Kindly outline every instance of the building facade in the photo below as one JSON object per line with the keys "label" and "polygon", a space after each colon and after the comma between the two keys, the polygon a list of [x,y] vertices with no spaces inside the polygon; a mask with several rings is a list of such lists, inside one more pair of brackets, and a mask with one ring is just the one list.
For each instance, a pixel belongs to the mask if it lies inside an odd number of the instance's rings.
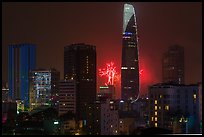
{"label": "building facade", "polygon": [[59,91],[58,82],[60,78],[60,72],[53,68],[51,69],[40,69],[32,70],[30,73],[30,87],[29,94],[30,106],[30,110],[34,109],[41,106],[57,106],[58,94]]}
{"label": "building facade", "polygon": [[119,131],[120,135],[129,135],[134,132],[133,131],[135,128],[135,118],[129,117],[123,117],[125,118],[120,118],[119,121]]}
{"label": "building facade", "polygon": [[109,85],[107,86],[101,86],[99,87],[100,89],[98,94],[97,95],[98,98],[105,98],[115,100],[116,98],[115,93],[115,89],[114,85]]}
{"label": "building facade", "polygon": [[119,117],[117,108],[115,107],[115,103],[113,100],[107,99],[106,100],[100,101],[96,101],[95,103],[89,104],[88,104],[86,108],[87,122],[86,121],[87,133],[89,135],[119,135]]}
{"label": "building facade", "polygon": [[184,85],[168,84],[160,83],[162,84],[157,84],[150,86],[149,91],[149,119],[150,127],[158,127],[173,130],[173,133],[199,133],[199,124],[200,98],[203,97],[199,95],[199,91],[198,86],[197,84],[193,85]]}
{"label": "building facade", "polygon": [[139,60],[138,43],[138,39],[137,28],[135,11],[133,6],[129,4],[125,4],[124,7],[123,27],[123,31],[122,48],[122,56],[121,75],[121,85],[122,99],[125,100],[136,100],[139,96]]}
{"label": "building facade", "polygon": [[82,120],[87,118],[84,117],[85,107],[88,103],[93,103],[96,98],[96,47],[94,46],[82,43],[78,43],[76,44],[72,44],[68,46],[64,47],[64,78],[67,79],[72,79],[76,81],[76,112],[77,118]]}
{"label": "building facade", "polygon": [[101,103],[100,101],[96,101],[96,102],[88,104],[86,108],[86,118],[87,116],[86,123],[86,131],[88,135],[101,135]]}
{"label": "building facade", "polygon": [[18,100],[20,100],[24,102],[25,107],[28,107],[29,105],[29,71],[35,69],[36,63],[36,46],[32,44],[20,44],[18,45],[9,45],[9,51],[8,56],[9,54],[8,63],[8,74],[9,92],[9,96],[13,101]]}
{"label": "building facade", "polygon": [[184,52],[184,48],[178,45],[173,45],[172,47],[171,45],[166,53],[164,53],[162,61],[162,65],[163,81],[165,83],[171,82],[179,84],[184,84]]}
{"label": "building facade", "polygon": [[61,80],[59,83],[59,107],[58,112],[59,116],[64,114],[68,112],[69,111],[73,113],[74,114],[76,114],[76,81],[74,80]]}
{"label": "building facade", "polygon": [[8,83],[6,82],[2,82],[2,102],[5,102],[9,100],[9,92]]}

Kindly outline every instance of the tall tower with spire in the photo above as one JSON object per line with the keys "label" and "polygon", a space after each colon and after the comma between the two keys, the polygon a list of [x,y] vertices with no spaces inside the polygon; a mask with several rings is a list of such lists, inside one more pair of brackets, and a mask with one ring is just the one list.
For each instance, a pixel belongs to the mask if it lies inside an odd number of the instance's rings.
{"label": "tall tower with spire", "polygon": [[124,100],[134,100],[138,99],[139,95],[139,60],[138,43],[137,28],[135,11],[133,5],[127,4],[124,5],[123,22],[123,29],[122,48],[122,56],[121,75],[121,90],[122,96],[120,97]]}

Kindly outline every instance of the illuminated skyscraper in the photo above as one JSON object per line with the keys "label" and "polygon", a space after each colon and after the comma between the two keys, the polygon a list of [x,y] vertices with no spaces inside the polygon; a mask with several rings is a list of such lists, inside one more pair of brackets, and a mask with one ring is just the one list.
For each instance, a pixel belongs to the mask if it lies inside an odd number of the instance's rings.
{"label": "illuminated skyscraper", "polygon": [[184,48],[180,46],[176,45],[173,45],[172,47],[171,45],[166,53],[164,53],[162,63],[163,81],[164,82],[166,83],[171,82],[180,84],[184,84]]}
{"label": "illuminated skyscraper", "polygon": [[134,100],[138,98],[139,96],[139,59],[138,46],[137,31],[136,18],[135,11],[133,6],[129,4],[125,4],[124,7],[123,27],[123,31],[122,50],[122,57],[121,76],[121,85],[122,99],[125,100]]}
{"label": "illuminated skyscraper", "polygon": [[60,78],[60,72],[53,68],[49,69],[42,69],[32,70],[30,73],[30,84],[29,97],[30,103],[29,101],[30,106],[30,110],[34,109],[41,106],[52,106],[57,108],[58,104],[58,88],[58,82]]}
{"label": "illuminated skyscraper", "polygon": [[84,119],[85,106],[89,103],[93,103],[96,99],[96,47],[91,45],[89,45],[82,43],[78,43],[76,44],[72,44],[68,46],[64,47],[64,78],[68,80],[75,80],[76,82],[76,112],[77,118],[82,119]]}
{"label": "illuminated skyscraper", "polygon": [[9,96],[13,101],[19,100],[22,101],[26,108],[29,104],[29,71],[32,71],[30,70],[35,69],[36,61],[36,46],[31,44],[20,44],[18,45],[9,45],[9,55],[8,68]]}

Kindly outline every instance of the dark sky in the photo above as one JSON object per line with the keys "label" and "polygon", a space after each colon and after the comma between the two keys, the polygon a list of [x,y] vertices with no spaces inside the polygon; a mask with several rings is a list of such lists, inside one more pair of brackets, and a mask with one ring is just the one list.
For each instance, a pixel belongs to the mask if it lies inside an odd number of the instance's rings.
{"label": "dark sky", "polygon": [[[80,42],[95,45],[97,49],[97,68],[104,68],[106,63],[111,61],[115,62],[118,73],[120,73],[121,60],[122,40],[123,2],[104,2],[92,3],[88,2],[84,3],[80,2],[74,3],[22,3],[2,3],[2,80],[7,81],[8,49],[8,44],[32,43],[37,45],[37,68],[45,68],[54,67],[61,72],[61,80],[63,77],[63,48],[67,45]],[[147,90],[147,86],[151,84],[161,82],[162,78],[161,74],[162,70],[161,64],[162,54],[169,48],[167,47],[173,44],[178,44],[184,47],[185,51],[185,80],[186,84],[201,82],[202,78],[202,8],[202,3],[194,3],[190,2],[186,3],[166,3],[152,3],[148,2],[142,3],[131,3],[135,7],[138,27],[139,41],[140,68],[144,70],[144,71],[141,77],[141,89],[144,94]],[[105,77],[101,78],[97,74],[98,86],[102,85],[105,81]],[[117,96],[120,96],[120,84],[117,82]]]}

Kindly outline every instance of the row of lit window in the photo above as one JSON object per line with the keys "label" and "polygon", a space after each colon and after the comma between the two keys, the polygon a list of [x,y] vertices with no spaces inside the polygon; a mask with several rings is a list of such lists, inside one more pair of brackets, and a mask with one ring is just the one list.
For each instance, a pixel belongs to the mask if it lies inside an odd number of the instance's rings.
{"label": "row of lit window", "polygon": [[128,47],[133,47],[133,48],[137,46],[133,45],[128,45]]}
{"label": "row of lit window", "polygon": [[124,87],[124,89],[131,89],[133,87]]}
{"label": "row of lit window", "polygon": [[[128,67],[121,67],[121,69],[128,69]],[[130,69],[135,69],[135,67],[130,67]]]}
{"label": "row of lit window", "polygon": [[157,117],[151,117],[151,121],[157,121]]}
{"label": "row of lit window", "polygon": [[124,39],[131,38],[130,36],[123,36]]}

